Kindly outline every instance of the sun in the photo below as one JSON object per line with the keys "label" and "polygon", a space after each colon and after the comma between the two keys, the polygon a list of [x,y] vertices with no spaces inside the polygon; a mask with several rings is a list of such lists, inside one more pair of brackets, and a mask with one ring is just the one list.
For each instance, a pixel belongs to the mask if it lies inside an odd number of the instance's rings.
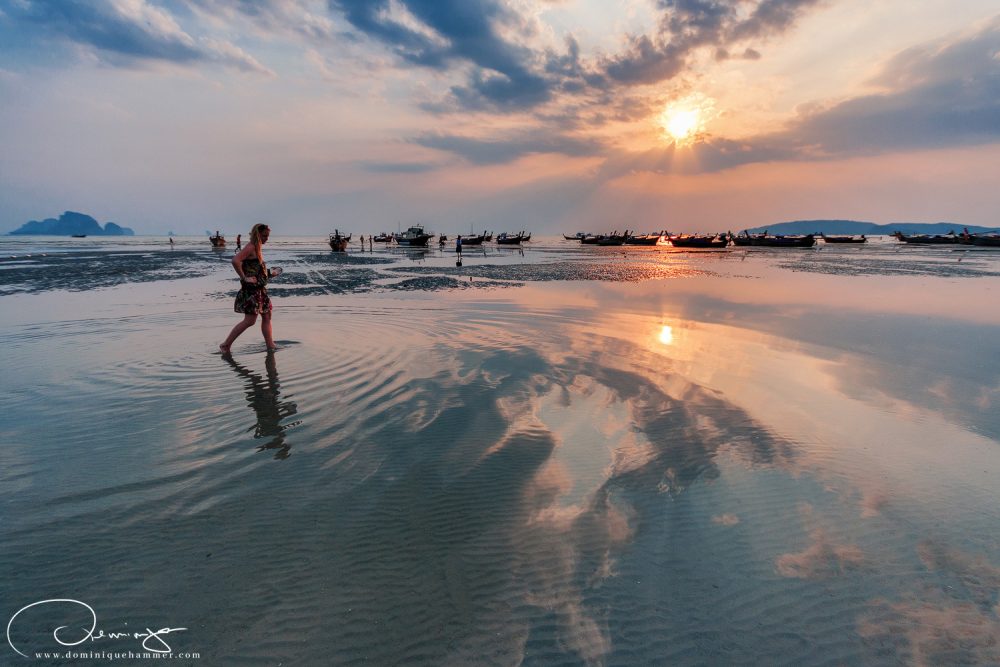
{"label": "sun", "polygon": [[689,145],[693,143],[704,133],[706,123],[711,119],[714,106],[713,101],[704,96],[692,95],[685,98],[669,103],[658,116],[657,120],[665,139],[679,146]]}
{"label": "sun", "polygon": [[682,142],[692,136],[698,128],[699,124],[699,114],[697,109],[687,109],[685,110],[677,109],[665,114],[662,120],[663,127],[672,138],[678,142]]}

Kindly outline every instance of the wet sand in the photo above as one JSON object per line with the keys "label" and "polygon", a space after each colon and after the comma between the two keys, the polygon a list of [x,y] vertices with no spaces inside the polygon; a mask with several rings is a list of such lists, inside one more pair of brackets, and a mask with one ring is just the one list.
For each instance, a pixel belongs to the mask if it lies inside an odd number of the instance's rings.
{"label": "wet sand", "polygon": [[[169,251],[138,240],[111,247],[4,246],[0,263],[3,362],[0,560],[0,595],[7,618],[32,601],[65,597],[89,603],[105,629],[185,627],[168,638],[174,652],[200,652],[200,664],[887,664],[987,664],[999,662],[1000,394],[1000,254],[876,244],[866,248],[702,253],[651,248],[593,249],[549,239],[523,251],[466,252],[461,268],[450,251],[331,254],[316,241],[292,240],[268,249],[268,260],[287,272],[271,286],[279,351],[268,356],[256,329],[237,340],[230,360],[212,352],[235,321],[230,254],[204,250],[202,238]],[[86,622],[77,606],[55,603],[24,612],[12,629],[16,646],[51,651],[53,627]],[[89,650],[135,650],[136,640],[89,642]]]}

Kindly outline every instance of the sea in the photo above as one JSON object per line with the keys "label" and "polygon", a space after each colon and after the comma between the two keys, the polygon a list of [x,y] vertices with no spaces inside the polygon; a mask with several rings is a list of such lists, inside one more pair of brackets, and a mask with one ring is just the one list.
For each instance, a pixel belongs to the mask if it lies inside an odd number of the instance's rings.
{"label": "sea", "polygon": [[453,246],[407,249],[382,245],[334,254],[321,237],[283,238],[277,228],[263,255],[284,273],[269,284],[277,352],[268,353],[257,326],[246,331],[225,357],[217,347],[237,321],[232,249],[212,250],[206,237],[36,237],[0,237],[0,573],[1,664],[134,664],[165,656],[183,665],[997,665],[1000,658],[1000,252],[965,246],[912,247],[882,236],[860,245],[685,251],[668,247],[596,247],[540,236],[521,247],[466,247],[459,266]]}

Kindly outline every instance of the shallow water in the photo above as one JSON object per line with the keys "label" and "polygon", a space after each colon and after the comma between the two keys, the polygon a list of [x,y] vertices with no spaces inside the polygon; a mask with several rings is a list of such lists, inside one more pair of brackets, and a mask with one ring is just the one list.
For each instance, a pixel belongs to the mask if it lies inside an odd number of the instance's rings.
{"label": "shallow water", "polygon": [[[0,245],[0,285],[4,310],[0,533],[0,599],[7,618],[35,601],[64,597],[89,604],[103,629],[185,627],[167,638],[175,652],[200,652],[203,664],[987,664],[1000,662],[1000,490],[1000,370],[999,253],[900,247],[885,241],[862,248],[684,253],[660,248],[606,249],[544,239],[523,250],[467,251],[461,268],[450,250],[329,253],[318,240],[296,239],[267,247],[267,260],[287,272],[271,285],[279,352],[267,356],[256,330],[243,334],[230,361],[211,351],[235,322],[230,254],[206,251],[204,239],[183,240],[171,251],[152,239]],[[50,636],[55,626],[88,624],[79,604],[51,603],[26,610],[12,623],[11,639],[22,652],[61,649]],[[88,650],[136,650],[139,640],[105,638],[80,645]]]}

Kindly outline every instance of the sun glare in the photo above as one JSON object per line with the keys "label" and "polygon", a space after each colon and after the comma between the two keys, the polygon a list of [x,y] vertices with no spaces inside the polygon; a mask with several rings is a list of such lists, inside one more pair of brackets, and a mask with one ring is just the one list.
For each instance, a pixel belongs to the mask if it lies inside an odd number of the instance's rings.
{"label": "sun glare", "polygon": [[662,130],[664,138],[680,146],[693,144],[704,131],[706,122],[712,117],[713,101],[704,96],[691,96],[668,104],[658,117],[658,123]]}
{"label": "sun glare", "polygon": [[667,132],[677,141],[681,141],[687,138],[694,133],[698,126],[698,110],[690,109],[692,110],[673,110],[664,120],[664,126]]}

